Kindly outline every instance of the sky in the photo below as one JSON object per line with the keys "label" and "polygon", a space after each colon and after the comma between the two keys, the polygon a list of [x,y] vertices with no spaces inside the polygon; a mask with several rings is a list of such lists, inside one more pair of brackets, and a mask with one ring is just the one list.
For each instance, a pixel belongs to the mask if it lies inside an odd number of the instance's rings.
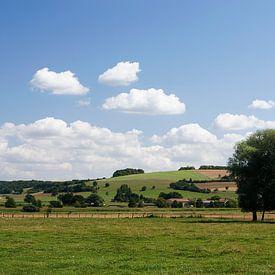
{"label": "sky", "polygon": [[196,165],[209,164],[224,165],[233,152],[234,145],[258,129],[275,128],[275,1],[243,1],[204,0],[198,1],[160,0],[74,1],[68,0],[28,1],[10,0],[1,2],[0,19],[0,179],[56,179],[89,178],[110,176],[114,170],[129,167],[142,168],[146,171],[174,170],[184,165]]}

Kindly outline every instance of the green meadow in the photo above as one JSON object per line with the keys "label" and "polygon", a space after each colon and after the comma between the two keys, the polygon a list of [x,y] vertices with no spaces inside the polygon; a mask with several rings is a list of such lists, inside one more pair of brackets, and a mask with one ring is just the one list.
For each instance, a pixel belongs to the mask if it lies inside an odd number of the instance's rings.
{"label": "green meadow", "polygon": [[275,266],[275,223],[258,223],[187,218],[183,219],[147,218],[141,219],[14,219],[1,218],[0,223],[0,274],[274,274]]}

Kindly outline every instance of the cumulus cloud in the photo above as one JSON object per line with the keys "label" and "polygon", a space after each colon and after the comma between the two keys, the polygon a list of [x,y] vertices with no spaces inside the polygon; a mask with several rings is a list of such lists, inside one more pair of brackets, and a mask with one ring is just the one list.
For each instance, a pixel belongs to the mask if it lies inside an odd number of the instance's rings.
{"label": "cumulus cloud", "polygon": [[143,168],[147,171],[172,170],[177,169],[184,163],[196,166],[204,164],[224,165],[232,153],[235,142],[241,140],[244,136],[233,134],[228,134],[219,139],[213,134],[196,124],[189,124],[171,129],[157,138],[151,137],[147,142],[141,130],[134,129],[126,132],[114,132],[107,128],[97,127],[87,122],[79,121],[68,123],[62,120],[49,117],[27,124],[20,124],[6,123],[0,126],[0,179],[58,179],[89,178],[109,176],[117,169],[128,167]]}
{"label": "cumulus cloud", "polygon": [[249,116],[241,114],[237,114],[223,113],[221,114],[220,114],[215,118],[214,125],[218,128],[226,130],[243,130],[253,128],[259,129],[270,128],[275,128],[275,121],[269,121],[261,120],[254,116],[253,115]]}
{"label": "cumulus cloud", "polygon": [[138,80],[138,78],[137,74],[141,71],[139,68],[139,63],[137,62],[131,62],[133,63],[126,61],[128,62],[120,62],[112,68],[109,69],[102,74],[97,78],[100,83],[112,86],[127,86],[134,82]]}
{"label": "cumulus cloud", "polygon": [[268,101],[256,99],[256,100],[253,101],[249,106],[250,108],[257,109],[268,109],[275,108],[275,101],[271,101],[271,100]]}
{"label": "cumulus cloud", "polygon": [[190,124],[183,125],[178,128],[173,128],[167,132],[167,133],[162,136],[160,136],[154,135],[151,139],[153,143],[158,143],[162,144],[164,143],[168,144],[197,143],[212,143],[217,141],[217,137],[205,129],[202,128],[199,124],[194,123]]}
{"label": "cumulus cloud", "polygon": [[159,115],[174,115],[181,114],[185,112],[185,105],[176,95],[172,94],[168,95],[161,89],[156,89],[152,88],[147,90],[131,89],[129,93],[121,93],[114,97],[107,98],[103,104],[103,108],[107,110],[116,110],[124,112],[136,114]]}
{"label": "cumulus cloud", "polygon": [[89,90],[89,88],[83,86],[79,81],[75,74],[70,71],[66,71],[58,73],[53,71],[51,71],[47,68],[44,68],[37,71],[30,82],[31,86],[35,89],[41,90],[42,91],[46,91],[56,95],[81,95],[86,94]]}

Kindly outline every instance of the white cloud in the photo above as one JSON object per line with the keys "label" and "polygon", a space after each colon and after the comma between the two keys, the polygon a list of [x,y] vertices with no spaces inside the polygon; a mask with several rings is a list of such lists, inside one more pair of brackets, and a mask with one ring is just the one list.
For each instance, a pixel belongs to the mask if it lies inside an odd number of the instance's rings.
{"label": "white cloud", "polygon": [[81,95],[86,94],[89,90],[88,88],[83,86],[79,81],[75,74],[70,71],[66,71],[58,73],[53,71],[50,71],[47,67],[39,70],[34,74],[33,78],[30,82],[31,86],[36,89],[49,92],[53,94],[60,95]]}
{"label": "white cloud", "polygon": [[109,69],[102,74],[98,77],[98,81],[103,84],[106,84],[112,86],[126,86],[138,80],[138,78],[137,74],[141,71],[139,68],[139,63],[137,62],[131,62],[133,63],[126,61],[128,62],[120,62],[112,68]]}
{"label": "white cloud", "polygon": [[166,133],[165,135],[161,136],[154,135],[151,139],[153,143],[158,143],[163,144],[161,143],[172,144],[193,143],[212,143],[217,141],[217,137],[208,131],[202,128],[199,124],[193,123],[194,124],[189,124],[183,125],[178,128],[173,128]]}
{"label": "white cloud", "polygon": [[243,136],[229,133],[220,139],[197,124],[188,124],[168,131],[154,140],[154,144],[145,140],[142,132],[135,129],[124,133],[114,132],[109,129],[94,126],[89,123],[81,121],[76,121],[69,124],[62,120],[53,118],[45,118],[30,124],[20,124],[6,123],[0,126],[0,179],[58,179],[91,178],[105,176],[109,176],[117,169],[128,167],[142,168],[148,171],[173,170],[179,168],[183,163],[197,166],[204,164],[224,165],[233,152],[233,147],[235,143],[243,138]]}
{"label": "white cloud", "polygon": [[237,114],[224,113],[220,114],[215,118],[214,125],[218,128],[226,130],[241,130],[254,128],[258,129],[271,128],[275,128],[275,121],[269,121],[261,120],[254,116],[253,115],[249,116],[241,114],[239,115]]}
{"label": "white cloud", "polygon": [[84,106],[89,106],[91,103],[91,99],[89,98],[87,99],[83,99],[78,101],[78,105],[81,106],[86,107]]}
{"label": "white cloud", "polygon": [[172,115],[181,114],[185,112],[185,103],[181,102],[179,98],[173,94],[168,95],[161,89],[156,89],[152,88],[147,90],[131,89],[129,93],[121,93],[114,97],[108,98],[104,101],[103,108],[107,110],[116,110],[124,112],[137,114],[158,115]]}
{"label": "white cloud", "polygon": [[275,101],[271,101],[271,100],[268,101],[256,99],[256,100],[253,101],[249,106],[250,108],[257,109],[268,109],[275,108]]}

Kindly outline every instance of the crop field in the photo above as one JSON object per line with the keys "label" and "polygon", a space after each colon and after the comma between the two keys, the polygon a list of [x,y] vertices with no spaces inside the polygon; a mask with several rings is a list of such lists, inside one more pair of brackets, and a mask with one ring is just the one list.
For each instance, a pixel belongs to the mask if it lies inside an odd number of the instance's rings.
{"label": "crop field", "polygon": [[187,218],[169,219],[163,218],[123,219],[14,219],[0,218],[0,229],[0,274],[274,274],[275,266],[275,236],[274,223],[258,223]]}

